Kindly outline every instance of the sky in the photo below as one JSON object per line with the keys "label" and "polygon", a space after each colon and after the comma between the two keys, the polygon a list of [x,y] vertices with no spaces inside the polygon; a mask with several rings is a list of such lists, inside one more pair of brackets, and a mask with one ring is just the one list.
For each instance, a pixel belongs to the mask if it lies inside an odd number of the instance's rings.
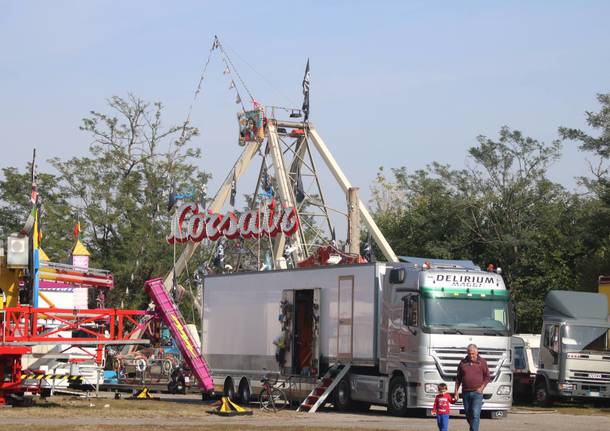
{"label": "sky", "polygon": [[[406,167],[410,173],[436,160],[459,169],[467,164],[467,149],[475,145],[478,134],[494,138],[504,124],[545,142],[557,139],[558,126],[586,128],[585,111],[597,111],[596,94],[610,91],[609,1],[355,1],[247,2],[211,1],[28,1],[0,0],[0,167],[15,166],[23,169],[36,147],[40,170],[53,172],[46,159],[87,155],[90,139],[78,126],[91,110],[106,111],[106,99],[131,93],[145,100],[164,103],[166,124],[183,122],[214,36],[218,35],[250,91],[261,104],[299,107],[302,101],[301,83],[307,58],[311,65],[311,118],[348,178],[366,201],[378,168]],[[202,91],[193,108],[192,121],[202,132],[193,143],[203,151],[200,167],[213,175],[209,189],[214,192],[238,156],[235,94],[228,86],[219,55],[212,57]],[[550,178],[573,191],[577,186],[576,177],[586,175],[591,155],[579,152],[575,143],[564,143],[563,156],[550,170]],[[332,207],[343,208],[346,200],[328,174],[322,174],[323,186]],[[239,192],[251,192],[254,173],[250,172],[239,185]]]}

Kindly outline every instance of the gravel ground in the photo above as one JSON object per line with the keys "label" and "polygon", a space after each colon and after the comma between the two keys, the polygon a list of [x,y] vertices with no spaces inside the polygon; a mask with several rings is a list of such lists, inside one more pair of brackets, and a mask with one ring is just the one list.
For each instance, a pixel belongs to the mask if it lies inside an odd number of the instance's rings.
{"label": "gravel ground", "polygon": [[[355,414],[337,413],[330,410],[312,414],[283,411],[275,414],[263,412],[254,406],[252,416],[221,417],[207,413],[211,408],[209,403],[204,404],[194,396],[171,397],[163,396],[164,400],[137,401],[102,398],[81,399],[65,397],[52,397],[46,401],[38,400],[36,407],[24,408],[11,408],[0,410],[2,430],[54,430],[64,431],[127,428],[134,430],[154,429],[191,430],[199,429],[218,430],[264,429],[301,430],[311,429],[328,430],[352,429],[365,430],[401,430],[424,431],[437,429],[434,419],[413,417],[399,418],[388,416],[384,409],[376,408],[365,414]],[[506,419],[497,420],[483,419],[481,425],[481,431],[492,430],[530,431],[549,430],[555,431],[581,429],[589,431],[610,431],[610,414],[609,410],[575,408],[555,410],[545,411],[515,408]],[[460,416],[453,416],[450,421],[450,430],[455,431],[468,430],[467,422]]]}

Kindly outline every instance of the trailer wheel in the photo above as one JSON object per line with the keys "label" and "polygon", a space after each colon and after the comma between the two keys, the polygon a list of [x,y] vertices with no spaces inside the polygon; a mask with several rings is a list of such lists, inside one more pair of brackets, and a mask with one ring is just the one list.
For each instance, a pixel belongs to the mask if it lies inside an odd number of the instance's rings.
{"label": "trailer wheel", "polygon": [[350,388],[349,383],[347,379],[342,379],[338,384],[333,393],[333,403],[335,407],[339,411],[346,411],[350,410],[352,406],[352,402],[350,398]]}
{"label": "trailer wheel", "polygon": [[388,400],[388,410],[391,415],[396,416],[406,416],[408,412],[408,399],[407,401],[408,389],[405,380],[403,376],[397,376],[392,378],[389,385]]}
{"label": "trailer wheel", "polygon": [[234,401],[235,399],[235,393],[233,381],[230,377],[225,380],[223,394],[230,399]]}
{"label": "trailer wheel", "polygon": [[542,407],[548,407],[552,406],[553,402],[552,398],[548,391],[547,385],[545,380],[539,380],[535,386],[535,400],[538,405]]}
{"label": "trailer wheel", "polygon": [[243,378],[240,383],[238,392],[239,394],[239,400],[242,404],[247,405],[249,405],[251,398],[251,391],[247,379]]}

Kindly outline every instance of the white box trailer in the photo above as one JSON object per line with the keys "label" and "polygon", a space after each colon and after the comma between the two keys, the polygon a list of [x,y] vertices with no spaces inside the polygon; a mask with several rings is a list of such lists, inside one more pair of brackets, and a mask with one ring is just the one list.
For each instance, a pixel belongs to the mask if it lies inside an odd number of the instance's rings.
{"label": "white box trailer", "polygon": [[[374,365],[378,357],[376,344],[378,339],[377,310],[379,289],[374,289],[380,273],[386,270],[385,265],[366,264],[320,268],[243,273],[207,277],[205,283],[203,313],[203,353],[213,370],[228,372],[238,370],[260,371],[266,369],[301,375],[316,375],[320,367],[320,362],[327,364],[341,359],[348,360],[354,365]],[[274,343],[283,331],[283,326],[291,331],[287,339],[286,362],[281,370],[275,357],[277,348]],[[282,309],[281,301],[291,305],[290,310]]]}
{"label": "white box trailer", "polygon": [[[503,417],[511,405],[511,370],[510,337],[512,329],[508,293],[499,274],[482,271],[470,261],[440,261],[405,258],[401,263],[375,263],[207,276],[204,284],[202,327],[202,351],[211,368],[216,389],[243,402],[249,401],[251,393],[257,393],[260,378],[269,371],[280,372],[289,398],[302,401],[331,365],[338,363],[350,366],[348,375],[339,382],[331,401],[340,409],[365,408],[372,404],[387,405],[391,414],[404,415],[412,408],[431,409],[437,384],[444,381],[452,391],[458,362],[466,355],[466,346],[474,342],[490,367],[492,380],[485,390],[483,409],[495,417]],[[282,345],[285,340],[285,356],[278,359],[276,343]]]}

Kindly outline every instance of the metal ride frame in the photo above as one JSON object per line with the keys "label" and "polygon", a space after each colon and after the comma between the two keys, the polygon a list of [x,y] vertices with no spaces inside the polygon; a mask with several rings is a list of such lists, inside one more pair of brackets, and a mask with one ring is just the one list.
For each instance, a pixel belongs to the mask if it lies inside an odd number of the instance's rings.
{"label": "metal ride frame", "polygon": [[[143,324],[138,321],[148,312],[141,310],[102,309],[89,309],[83,310],[73,309],[37,308],[26,306],[4,308],[1,312],[2,318],[2,331],[0,335],[0,346],[31,346],[41,344],[69,344],[75,346],[98,346],[98,351],[96,359],[98,365],[103,361],[103,345],[132,344],[149,344],[149,340],[131,338],[138,331],[143,330]],[[79,336],[74,337],[64,335],[73,331],[79,331]]]}
{"label": "metal ride frame", "polygon": [[[311,122],[303,122],[269,119],[266,132],[268,150],[273,159],[274,170],[280,203],[287,206],[295,206],[294,188],[295,174],[303,164],[305,150],[310,151],[307,141],[310,140],[341,188],[347,196],[352,186],[314,126]],[[261,142],[253,141],[245,144],[243,151],[217,192],[209,207],[210,212],[219,212],[230,195],[232,182],[238,181],[248,168],[256,154],[260,151]],[[357,208],[362,219],[387,261],[392,262],[398,262],[398,258],[376,224],[362,200],[357,199]],[[295,151],[294,159],[288,171],[283,158],[284,152],[280,145],[280,140],[278,134],[278,128],[302,129],[305,134],[299,149]],[[178,278],[185,270],[190,259],[199,245],[197,242],[188,242],[175,264],[163,281],[166,292],[172,289],[174,280]],[[294,251],[293,258],[297,261],[302,259],[308,253],[303,242],[302,232],[298,232],[293,238]],[[276,237],[274,245],[274,256],[281,256],[285,239],[285,235],[281,234]],[[312,174],[316,175],[314,167]]]}
{"label": "metal ride frame", "polygon": [[[297,207],[294,189],[298,174],[305,165],[305,155],[309,155],[309,163],[306,167],[313,177],[319,194],[320,204],[315,205],[321,208],[329,226],[328,214],[309,144],[310,140],[343,191],[347,197],[353,192],[353,187],[341,169],[312,123],[308,121],[288,121],[269,118],[266,127],[267,148],[265,152],[271,154],[280,205]],[[247,170],[256,154],[260,153],[262,142],[251,141],[245,143],[243,150],[209,205],[208,210],[213,213],[220,212],[231,193],[233,183],[238,181]],[[373,238],[388,262],[398,262],[398,258],[378,227],[362,200],[353,203],[355,212],[359,212]],[[172,268],[162,281],[166,292],[171,292],[175,282],[182,275],[200,243],[188,241]],[[310,255],[304,240],[303,228],[299,225],[299,231],[292,237],[293,253],[293,261],[297,262]],[[273,254],[276,258],[275,265],[280,268],[286,263],[278,259],[282,254],[285,242],[285,234],[280,234],[275,239],[273,246]],[[288,145],[280,138],[287,128],[303,130],[303,135],[299,137],[293,145]],[[293,159],[287,170],[284,158],[284,153],[293,152]],[[263,160],[254,195],[258,190],[266,164]],[[194,305],[198,312],[202,313],[201,305],[194,297]],[[131,353],[134,348],[125,348],[124,353]],[[139,332],[134,332],[135,337],[140,337]],[[280,134],[277,129],[285,129]]]}
{"label": "metal ride frame", "polygon": [[[93,341],[99,342],[104,341],[113,342],[130,340],[130,335],[141,326],[135,318],[148,314],[142,310],[102,309],[75,309],[37,308],[26,306],[4,308],[5,317],[1,342],[20,343],[35,343],[56,341],[65,344],[72,344],[87,343]],[[77,331],[85,332],[90,337],[64,337],[60,333],[66,331]],[[128,322],[136,327],[127,331]]]}

